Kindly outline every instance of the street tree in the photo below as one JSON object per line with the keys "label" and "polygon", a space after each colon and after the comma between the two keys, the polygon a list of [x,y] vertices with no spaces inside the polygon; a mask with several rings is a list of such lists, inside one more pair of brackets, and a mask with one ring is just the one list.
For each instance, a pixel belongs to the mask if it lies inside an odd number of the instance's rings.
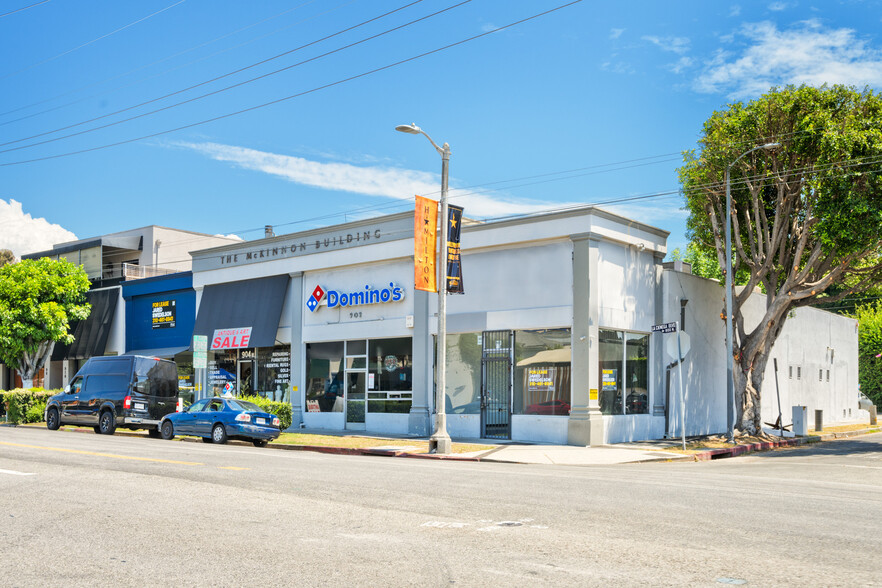
{"label": "street tree", "polygon": [[[870,288],[882,281],[882,175],[879,170],[882,159],[882,98],[871,90],[827,85],[817,88],[804,86],[777,88],[748,103],[734,103],[710,116],[703,126],[699,150],[686,153],[679,172],[689,214],[688,229],[691,240],[716,257],[719,267],[725,268],[726,170],[731,166],[733,264],[736,276],[745,268],[749,274],[746,284],[733,292],[736,428],[752,433],[761,433],[760,403],[763,377],[772,347],[793,309],[818,303],[820,297],[830,303]],[[741,310],[757,286],[766,294],[765,312],[757,324],[747,324]]]}
{"label": "street tree", "polygon": [[15,263],[16,259],[14,254],[11,250],[7,249],[0,249],[0,267],[11,263]]}
{"label": "street tree", "polygon": [[92,310],[85,298],[90,284],[84,269],[65,260],[53,260],[42,258],[38,260],[27,259],[0,267],[0,362],[19,371],[24,388],[31,388],[34,377],[50,357],[56,342],[71,343],[74,338],[69,332],[71,322],[87,318]]}

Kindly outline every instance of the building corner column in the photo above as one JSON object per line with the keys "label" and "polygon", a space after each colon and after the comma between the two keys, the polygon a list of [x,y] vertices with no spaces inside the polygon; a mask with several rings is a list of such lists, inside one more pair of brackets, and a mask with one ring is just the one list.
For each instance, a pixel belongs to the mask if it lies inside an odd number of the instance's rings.
{"label": "building corner column", "polygon": [[417,436],[428,436],[431,432],[429,403],[432,398],[433,366],[433,360],[434,356],[431,336],[429,332],[429,292],[414,289],[413,311],[414,323],[412,338],[412,404],[408,421],[408,433]]}
{"label": "building corner column", "polygon": [[304,381],[302,368],[304,364],[303,355],[304,346],[302,341],[303,321],[303,277],[302,272],[291,272],[287,294],[291,314],[290,318],[291,330],[289,359],[290,363],[289,369],[290,377],[288,385],[290,394],[289,399],[292,411],[292,423],[289,430],[299,430],[303,422],[303,393]]}
{"label": "building corner column", "polygon": [[598,376],[599,296],[599,241],[586,235],[576,235],[571,237],[573,248],[573,301],[571,410],[568,421],[567,444],[579,446],[598,446],[604,444],[604,420],[600,409],[598,387],[600,380]]}

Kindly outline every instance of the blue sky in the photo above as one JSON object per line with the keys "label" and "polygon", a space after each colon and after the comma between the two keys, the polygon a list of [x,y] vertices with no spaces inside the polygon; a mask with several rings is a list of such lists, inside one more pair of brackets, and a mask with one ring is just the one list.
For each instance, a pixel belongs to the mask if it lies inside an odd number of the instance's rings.
{"label": "blue sky", "polygon": [[21,253],[45,249],[54,243],[154,224],[255,240],[269,223],[281,234],[411,208],[414,194],[438,198],[441,159],[424,138],[394,132],[395,125],[416,122],[439,143],[451,144],[451,202],[463,205],[468,217],[495,218],[580,204],[595,204],[670,231],[669,249],[685,246],[685,219],[676,176],[681,151],[695,147],[703,121],[715,110],[786,83],[844,83],[882,88],[882,5],[879,1],[619,2],[584,1],[498,31],[492,31],[565,4],[566,0],[312,0],[235,2],[228,0],[4,0],[0,6],[0,233],[0,245]]}

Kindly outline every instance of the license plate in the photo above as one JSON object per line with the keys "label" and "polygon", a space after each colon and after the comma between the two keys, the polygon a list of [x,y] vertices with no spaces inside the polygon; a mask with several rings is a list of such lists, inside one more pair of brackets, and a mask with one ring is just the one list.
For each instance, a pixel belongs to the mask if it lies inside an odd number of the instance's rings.
{"label": "license plate", "polygon": [[135,403],[135,405],[134,405],[136,410],[143,410],[146,408],[145,404],[141,403]]}
{"label": "license plate", "polygon": [[265,425],[266,423],[266,419],[257,417],[259,418],[256,418],[256,423],[261,425]]}

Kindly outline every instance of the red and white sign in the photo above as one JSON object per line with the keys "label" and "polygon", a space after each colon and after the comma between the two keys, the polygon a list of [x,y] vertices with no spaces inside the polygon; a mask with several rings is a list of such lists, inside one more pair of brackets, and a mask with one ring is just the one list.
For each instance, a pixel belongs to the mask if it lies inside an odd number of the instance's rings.
{"label": "red and white sign", "polygon": [[212,350],[246,348],[250,347],[250,340],[252,327],[242,327],[244,328],[220,329],[215,329],[210,348]]}

